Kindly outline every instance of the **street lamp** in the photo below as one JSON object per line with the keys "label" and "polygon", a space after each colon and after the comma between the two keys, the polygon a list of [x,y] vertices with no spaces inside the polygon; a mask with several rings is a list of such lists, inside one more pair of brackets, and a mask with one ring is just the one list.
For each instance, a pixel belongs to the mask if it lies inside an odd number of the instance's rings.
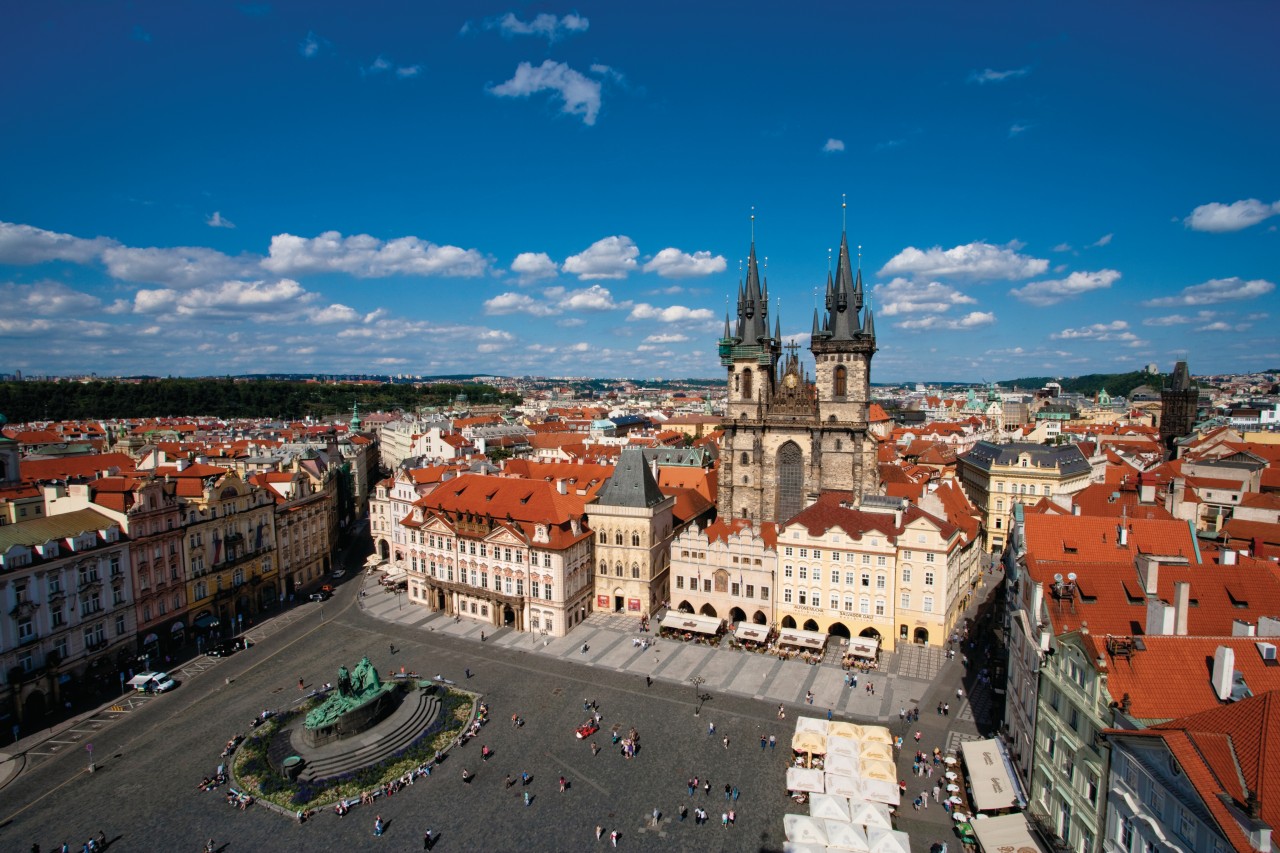
{"label": "street lamp", "polygon": [[695,691],[695,708],[694,712],[695,716],[700,716],[700,706],[702,699],[700,688],[703,683],[707,680],[698,674],[690,678]]}

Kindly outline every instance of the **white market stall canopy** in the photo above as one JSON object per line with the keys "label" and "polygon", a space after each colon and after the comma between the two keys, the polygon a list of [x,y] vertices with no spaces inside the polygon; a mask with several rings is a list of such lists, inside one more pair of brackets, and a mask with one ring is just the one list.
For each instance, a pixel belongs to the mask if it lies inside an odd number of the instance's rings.
{"label": "white market stall canopy", "polygon": [[737,626],[735,633],[735,637],[740,640],[762,643],[767,641],[770,631],[768,625],[760,625],[755,623],[743,622]]}
{"label": "white market stall canopy", "polygon": [[845,797],[826,793],[814,793],[810,800],[810,815],[816,819],[830,819],[848,822],[850,818],[849,800]]}
{"label": "white market stall canopy", "polygon": [[910,853],[910,840],[907,833],[895,830],[877,829],[869,829],[867,833],[869,850],[873,853]]}
{"label": "white market stall canopy", "polygon": [[962,742],[961,747],[972,794],[972,801],[976,810],[981,811],[1001,809],[1019,806],[1019,798],[1000,743],[996,738],[987,740]]}
{"label": "white market stall canopy", "polygon": [[845,821],[826,819],[825,828],[828,838],[828,850],[849,851],[856,853],[867,853],[869,847],[866,832],[863,827],[854,825]]}
{"label": "white market stall canopy", "polygon": [[827,741],[826,737],[815,732],[798,730],[793,736],[792,745],[793,751],[820,755],[825,755],[827,750]]}
{"label": "white market stall canopy", "polygon": [[824,781],[826,793],[855,800],[861,800],[865,797],[863,780],[858,777],[839,774],[826,774]]}
{"label": "white market stall canopy", "polygon": [[714,635],[718,632],[721,625],[720,619],[690,613],[668,610],[661,620],[661,627],[679,631],[691,632]]}
{"label": "white market stall canopy", "polygon": [[883,803],[856,799],[851,801],[851,822],[870,828],[892,829],[892,819],[888,805]]}
{"label": "white market stall canopy", "polygon": [[864,658],[874,659],[877,653],[879,645],[879,640],[873,638],[863,637],[856,637],[848,640],[848,645],[849,653]]}
{"label": "white market stall canopy", "polygon": [[1045,853],[1045,849],[1036,839],[1030,830],[1024,813],[1015,813],[974,821],[970,824],[980,849],[991,853],[995,851],[1009,849],[1027,853]]}
{"label": "white market stall canopy", "polygon": [[778,638],[778,645],[788,645],[811,650],[823,650],[829,635],[819,632],[808,631],[797,629],[781,629]]}
{"label": "white market stall canopy", "polygon": [[787,791],[802,791],[810,793],[823,793],[825,786],[824,774],[821,770],[797,767],[788,767],[787,772]]}
{"label": "white market stall canopy", "polygon": [[784,814],[784,828],[786,839],[790,841],[812,844],[827,844],[827,837],[824,822],[815,819],[807,815]]}
{"label": "white market stall canopy", "polygon": [[796,722],[796,732],[803,732],[801,731],[813,732],[825,736],[829,733],[830,722],[824,719],[804,716],[799,716]]}

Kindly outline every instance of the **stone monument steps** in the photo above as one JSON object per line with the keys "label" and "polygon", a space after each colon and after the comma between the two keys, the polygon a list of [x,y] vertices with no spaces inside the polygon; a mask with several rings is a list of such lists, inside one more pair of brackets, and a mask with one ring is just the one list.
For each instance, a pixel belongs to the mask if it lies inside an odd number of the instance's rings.
{"label": "stone monument steps", "polygon": [[433,692],[415,690],[389,718],[369,731],[343,742],[349,748],[341,752],[320,756],[308,761],[299,778],[307,781],[335,776],[373,764],[386,758],[413,742],[439,712],[440,698]]}

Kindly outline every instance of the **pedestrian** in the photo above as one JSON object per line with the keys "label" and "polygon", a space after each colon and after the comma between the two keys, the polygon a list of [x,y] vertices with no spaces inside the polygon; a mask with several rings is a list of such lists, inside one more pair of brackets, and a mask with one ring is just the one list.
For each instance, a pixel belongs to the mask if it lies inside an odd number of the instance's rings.
{"label": "pedestrian", "polygon": [[526,790],[523,794],[524,805],[527,807],[531,804],[531,797],[530,793]]}
{"label": "pedestrian", "polygon": [[939,802],[940,788],[940,784],[935,784],[932,789],[932,795],[935,802]]}
{"label": "pedestrian", "polygon": [[383,833],[384,825],[381,816],[378,814],[375,818],[374,833],[375,836],[381,836]]}
{"label": "pedestrian", "polygon": [[708,735],[712,737],[715,733],[715,726],[714,722],[709,722],[708,727]]}
{"label": "pedestrian", "polygon": [[601,840],[603,833],[603,827],[600,825],[596,825],[596,835],[597,841]]}
{"label": "pedestrian", "polygon": [[591,744],[591,750],[594,755],[598,754],[600,748],[594,740]]}
{"label": "pedestrian", "polygon": [[904,707],[900,707],[900,721],[905,721],[906,717],[906,711]]}
{"label": "pedestrian", "polygon": [[937,706],[936,713],[941,716],[943,713],[943,703],[940,701]]}
{"label": "pedestrian", "polygon": [[777,717],[780,720],[785,718],[785,712],[784,705],[780,704],[778,708]]}
{"label": "pedestrian", "polygon": [[705,795],[709,796],[710,790],[711,785],[709,780],[704,781],[704,791]]}
{"label": "pedestrian", "polygon": [[826,713],[826,717],[829,723],[833,717],[833,711],[829,707]]}
{"label": "pedestrian", "polygon": [[813,695],[812,691],[806,691],[806,703],[812,705],[813,703]]}
{"label": "pedestrian", "polygon": [[687,808],[685,805],[681,804],[678,809],[678,814],[680,822],[682,822],[686,819],[687,813]]}
{"label": "pedestrian", "polygon": [[514,781],[510,774],[507,774],[505,780],[505,786],[508,790],[514,783]]}
{"label": "pedestrian", "polygon": [[429,851],[433,844],[433,835],[432,831],[429,827],[424,833],[423,842],[423,851]]}
{"label": "pedestrian", "polygon": [[691,778],[687,780],[687,785],[688,795],[693,797],[697,783],[696,779]]}
{"label": "pedestrian", "polygon": [[467,669],[464,669],[465,676],[468,680],[472,677],[472,673],[470,669],[466,668]]}
{"label": "pedestrian", "polygon": [[728,812],[722,812],[722,825],[726,830],[728,827]]}
{"label": "pedestrian", "polygon": [[771,734],[768,739],[769,741],[770,750],[776,750],[776,736]]}
{"label": "pedestrian", "polygon": [[760,747],[762,751],[766,749],[767,745],[767,738],[765,735],[761,735],[760,740]]}
{"label": "pedestrian", "polygon": [[304,679],[300,678],[298,682],[298,689],[303,691],[304,687]]}
{"label": "pedestrian", "polygon": [[949,716],[949,702],[944,702],[943,707],[943,712],[944,716]]}
{"label": "pedestrian", "polygon": [[659,823],[660,817],[660,813],[659,808],[655,807],[652,812],[652,817],[651,824],[653,827],[657,827]]}
{"label": "pedestrian", "polygon": [[962,700],[964,692],[962,688],[957,688],[956,693],[957,699],[958,701]]}
{"label": "pedestrian", "polygon": [[652,685],[652,678],[650,675],[646,675],[646,686],[649,687]]}
{"label": "pedestrian", "polygon": [[486,635],[484,631],[481,631],[480,636],[481,641],[484,642],[486,639]]}
{"label": "pedestrian", "polygon": [[858,681],[858,677],[856,673],[852,675],[850,686],[851,689],[856,688]]}
{"label": "pedestrian", "polygon": [[389,645],[389,652],[390,654],[394,655],[395,651],[394,645],[393,643]]}
{"label": "pedestrian", "polygon": [[616,848],[619,836],[618,830],[613,830],[610,834],[611,843],[612,847]]}
{"label": "pedestrian", "polygon": [[[213,838],[210,838],[207,842],[205,848],[206,853],[214,853],[215,847],[215,842]],[[69,853],[67,844],[64,842],[62,846],[62,853]]]}
{"label": "pedestrian", "polygon": [[726,750],[729,748],[730,739],[727,735],[723,737],[723,745]]}
{"label": "pedestrian", "polygon": [[914,734],[914,739],[916,743],[920,742],[922,735],[921,731],[917,730]]}
{"label": "pedestrian", "polygon": [[462,772],[462,779],[464,783],[469,784],[471,780],[472,776],[469,770],[463,767]]}
{"label": "pedestrian", "polygon": [[526,772],[522,772],[521,777],[522,782],[522,786],[528,786],[530,779],[530,775]]}
{"label": "pedestrian", "polygon": [[731,799],[732,785],[727,783],[724,787],[725,800],[728,801]]}
{"label": "pedestrian", "polygon": [[736,823],[736,811],[731,808],[728,813],[729,824],[732,826]]}
{"label": "pedestrian", "polygon": [[567,790],[567,780],[563,775],[559,777],[559,789],[562,794]]}

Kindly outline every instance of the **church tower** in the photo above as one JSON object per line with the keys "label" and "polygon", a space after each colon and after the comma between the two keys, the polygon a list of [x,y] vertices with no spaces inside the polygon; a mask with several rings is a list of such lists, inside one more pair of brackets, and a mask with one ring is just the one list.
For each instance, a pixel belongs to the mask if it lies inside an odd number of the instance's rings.
{"label": "church tower", "polygon": [[810,348],[816,363],[816,377],[811,381],[800,364],[798,344],[787,345],[784,358],[780,322],[776,319],[773,334],[768,333],[767,282],[761,288],[753,239],[745,285],[739,284],[738,323],[731,329],[728,316],[719,346],[721,362],[728,372],[728,400],[722,447],[718,513],[723,517],[745,517],[757,521],[784,522],[816,499],[821,490],[850,491],[855,499],[879,492],[874,438],[868,433],[869,379],[870,361],[876,349],[874,323],[870,308],[863,312],[864,299],[860,269],[856,273],[850,261],[847,239],[842,233],[839,261],[834,279],[828,274],[824,317],[815,310]]}

